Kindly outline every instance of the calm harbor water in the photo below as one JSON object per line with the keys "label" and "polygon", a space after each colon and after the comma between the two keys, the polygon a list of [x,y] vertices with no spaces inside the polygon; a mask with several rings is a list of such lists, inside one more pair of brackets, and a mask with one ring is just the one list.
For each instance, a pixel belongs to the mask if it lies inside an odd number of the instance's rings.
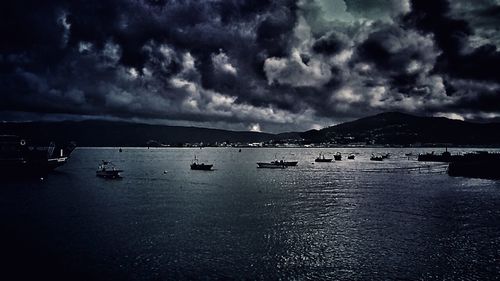
{"label": "calm harbor water", "polygon": [[[408,157],[404,153],[427,151],[423,149],[368,148],[316,149],[259,149],[243,148],[240,153],[237,148],[171,149],[126,149],[120,154],[117,148],[102,149],[78,148],[68,163],[42,181],[3,182],[0,191],[0,212],[2,220],[2,255],[9,260],[2,265],[22,278],[28,274],[86,280],[258,279],[409,280],[492,280],[500,277],[500,181],[448,177],[444,164],[416,162],[416,156]],[[125,171],[121,180],[105,180],[94,176],[97,165],[103,159],[112,161]],[[285,169],[256,169],[256,161],[272,161],[276,157],[299,161],[298,166]],[[351,152],[356,153],[356,159],[330,163],[313,163],[320,151],[330,153],[341,151],[345,158]],[[214,163],[214,171],[192,171],[188,167],[195,154],[203,162]],[[383,162],[368,161],[372,152],[390,152],[393,157]],[[451,149],[452,153],[465,150]]]}

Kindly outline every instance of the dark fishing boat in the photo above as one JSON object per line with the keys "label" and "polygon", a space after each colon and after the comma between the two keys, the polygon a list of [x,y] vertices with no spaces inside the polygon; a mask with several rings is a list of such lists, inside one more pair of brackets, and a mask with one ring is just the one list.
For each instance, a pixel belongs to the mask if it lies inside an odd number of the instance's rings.
{"label": "dark fishing boat", "polygon": [[35,146],[18,136],[12,135],[0,135],[0,177],[7,177],[32,176],[42,176],[55,169],[65,164],[76,145],[73,143],[65,147],[57,147],[52,141],[48,147]]}
{"label": "dark fishing boat", "polygon": [[315,162],[332,162],[333,158],[325,158],[324,154],[320,153],[318,157],[315,160]]}
{"label": "dark fishing boat", "polygon": [[451,153],[449,153],[446,147],[445,152],[444,152],[440,154],[435,154],[433,150],[431,153],[420,154],[419,153],[417,161],[434,162],[451,162],[456,160],[461,157],[459,156],[461,155],[451,155]]}
{"label": "dark fishing boat", "polygon": [[194,170],[203,170],[207,171],[212,169],[213,165],[214,164],[209,164],[199,163],[198,158],[197,160],[196,155],[193,161],[190,166],[191,169]]}
{"label": "dark fishing boat", "polygon": [[335,161],[341,161],[342,160],[342,156],[340,152],[337,152],[334,156]]}
{"label": "dark fishing boat", "polygon": [[124,170],[117,169],[112,162],[102,160],[101,164],[99,166],[97,171],[96,172],[96,176],[108,179],[116,179],[121,178],[121,174]]}
{"label": "dark fishing boat", "polygon": [[354,154],[350,154],[348,157],[349,160],[354,160],[355,159],[355,155]]}
{"label": "dark fishing boat", "polygon": [[384,159],[382,155],[376,155],[372,154],[370,158],[371,161],[383,161]]}

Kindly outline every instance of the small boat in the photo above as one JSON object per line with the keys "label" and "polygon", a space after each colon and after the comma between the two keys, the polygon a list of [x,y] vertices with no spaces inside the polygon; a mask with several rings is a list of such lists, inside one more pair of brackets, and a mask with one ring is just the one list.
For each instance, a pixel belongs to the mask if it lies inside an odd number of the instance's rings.
{"label": "small boat", "polygon": [[337,161],[341,161],[342,160],[342,156],[340,152],[338,152],[334,155],[334,159]]}
{"label": "small boat", "polygon": [[202,163],[200,164],[196,163],[192,163],[190,166],[192,170],[211,170],[213,166],[213,164],[206,164]]}
{"label": "small boat", "polygon": [[72,143],[64,147],[58,146],[52,141],[48,147],[42,146],[32,146],[29,142],[16,135],[0,135],[0,178],[9,178],[38,177],[44,176],[55,169],[67,163],[71,153],[75,149],[76,145]]}
{"label": "small boat", "polygon": [[258,168],[271,168],[273,169],[280,168],[282,169],[287,168],[287,165],[285,165],[285,162],[281,161],[275,161],[271,162],[257,162]]}
{"label": "small boat", "polygon": [[332,162],[333,159],[331,158],[325,158],[324,154],[320,153],[318,157],[315,160],[315,162]]}
{"label": "small boat", "polygon": [[349,160],[354,160],[355,159],[355,155],[354,154],[350,154],[348,157]]}
{"label": "small boat", "polygon": [[435,154],[433,150],[431,153],[419,154],[417,159],[418,161],[431,162],[452,162],[458,160],[463,156],[459,155],[453,155],[448,151],[446,146],[445,151],[440,154]]}
{"label": "small boat", "polygon": [[123,151],[122,148],[119,148],[119,152],[122,152]]}
{"label": "small boat", "polygon": [[383,159],[384,159],[382,155],[376,155],[372,154],[370,158],[371,161],[383,161]]}
{"label": "small boat", "polygon": [[199,163],[197,157],[196,159],[196,155],[193,161],[190,166],[191,170],[206,170],[204,171],[212,170],[213,164],[209,164]]}
{"label": "small boat", "polygon": [[411,153],[405,153],[405,156],[409,156],[407,157],[413,156],[413,153],[409,152]]}
{"label": "small boat", "polygon": [[108,179],[116,179],[121,178],[121,177],[120,173],[124,171],[123,170],[117,169],[114,165],[114,164],[109,161],[104,161],[103,159],[101,163],[99,166],[97,171],[96,172],[96,176]]}

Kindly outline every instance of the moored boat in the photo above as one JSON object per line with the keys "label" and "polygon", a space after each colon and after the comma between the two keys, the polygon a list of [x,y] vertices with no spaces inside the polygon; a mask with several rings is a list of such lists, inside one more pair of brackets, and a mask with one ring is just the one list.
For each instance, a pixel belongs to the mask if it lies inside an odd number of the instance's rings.
{"label": "moored boat", "polygon": [[337,152],[334,156],[335,161],[341,161],[342,160],[342,156],[340,152]]}
{"label": "moored boat", "polygon": [[376,155],[372,154],[370,158],[371,161],[383,161],[384,159],[382,155]]}
{"label": "moored boat", "polygon": [[[42,176],[62,165],[66,163],[71,153],[76,146],[73,142],[66,147],[56,147],[55,143],[52,142],[48,147],[40,147],[29,144],[27,141],[16,135],[0,135],[0,177],[38,176]],[[55,151],[59,151],[59,155],[55,155]]]}
{"label": "moored boat", "polygon": [[205,171],[212,170],[213,164],[211,164],[199,163],[198,158],[197,160],[196,155],[193,161],[190,165],[191,170],[203,170]]}
{"label": "moored boat", "polygon": [[320,153],[318,157],[315,160],[315,162],[332,162],[333,158],[325,158],[324,154]]}
{"label": "moored boat", "polygon": [[98,170],[96,172],[96,176],[99,177],[109,179],[116,179],[121,178],[121,174],[124,170],[117,169],[112,162],[102,160],[101,164],[98,166]]}
{"label": "moored boat", "polygon": [[451,153],[449,153],[446,147],[445,152],[444,152],[440,154],[435,154],[433,150],[431,153],[419,154],[417,159],[418,161],[431,162],[451,162],[456,160],[461,156],[459,155],[451,155]]}
{"label": "moored boat", "polygon": [[350,154],[348,157],[349,160],[354,160],[355,159],[355,155],[354,154]]}
{"label": "moored boat", "polygon": [[213,166],[213,164],[209,164],[199,163],[201,164],[196,163],[192,163],[190,166],[192,170],[211,170]]}

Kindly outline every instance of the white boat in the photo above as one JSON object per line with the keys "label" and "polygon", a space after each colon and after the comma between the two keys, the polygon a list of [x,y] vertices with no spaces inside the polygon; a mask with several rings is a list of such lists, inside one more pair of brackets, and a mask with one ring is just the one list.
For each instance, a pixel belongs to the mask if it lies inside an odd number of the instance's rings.
{"label": "white boat", "polygon": [[110,179],[114,179],[121,178],[121,174],[119,173],[123,172],[123,170],[117,169],[111,162],[103,160],[101,164],[99,166],[97,171],[96,172],[96,176],[99,177]]}
{"label": "white boat", "polygon": [[332,162],[333,158],[325,158],[325,155],[321,153],[320,153],[318,157],[315,160],[315,162]]}

